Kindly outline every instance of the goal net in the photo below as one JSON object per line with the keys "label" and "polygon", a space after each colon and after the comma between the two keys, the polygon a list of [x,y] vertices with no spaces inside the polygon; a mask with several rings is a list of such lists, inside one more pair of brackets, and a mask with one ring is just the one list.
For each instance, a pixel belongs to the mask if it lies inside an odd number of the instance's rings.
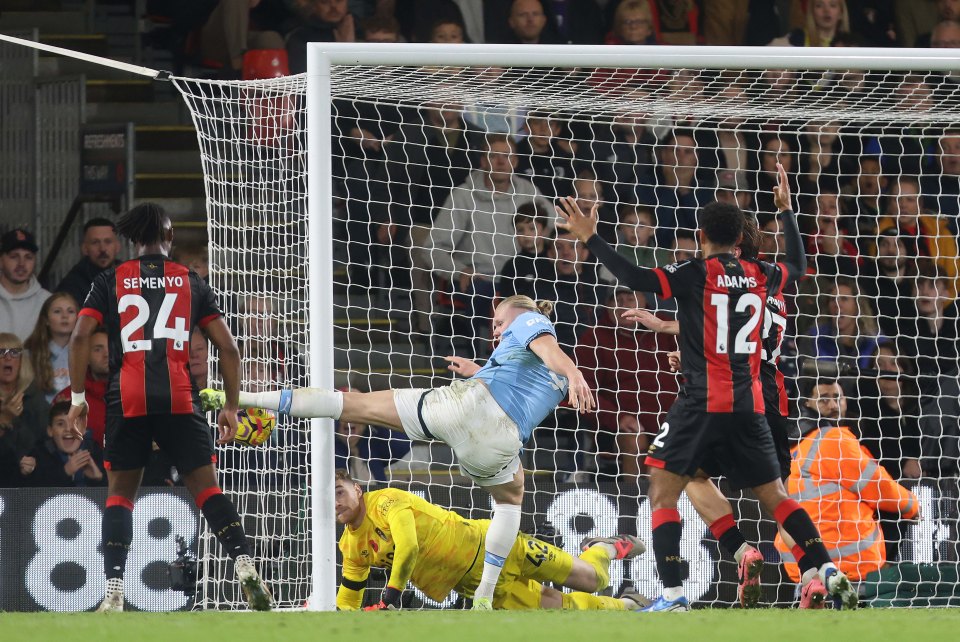
{"label": "goal net", "polygon": [[[527,477],[523,530],[551,531],[562,548],[576,555],[583,537],[633,533],[650,542],[651,524],[643,456],[681,385],[666,361],[674,340],[617,321],[623,309],[639,306],[671,319],[672,302],[622,289],[585,249],[555,229],[557,198],[573,195],[584,209],[598,204],[601,235],[642,266],[663,265],[695,256],[697,209],[716,200],[735,203],[756,216],[763,259],[781,260],[784,246],[772,199],[777,161],[786,167],[809,260],[810,274],[787,294],[779,368],[784,375],[793,438],[833,423],[848,427],[883,469],[917,496],[921,518],[909,522],[882,511],[880,526],[850,539],[861,523],[837,515],[841,553],[881,545],[893,561],[925,564],[956,561],[960,440],[956,335],[957,217],[960,206],[960,130],[956,130],[960,83],[937,58],[910,62],[859,57],[862,69],[765,69],[764,65],[797,67],[782,50],[756,50],[750,64],[721,69],[651,62],[637,53],[618,59],[557,53],[554,67],[530,67],[529,48],[469,62],[438,55],[406,66],[402,47],[394,64],[330,64],[328,87],[302,76],[252,82],[175,81],[190,107],[200,138],[206,184],[212,277],[242,347],[245,389],[318,384],[310,374],[331,369],[335,386],[366,390],[449,384],[448,354],[483,360],[491,351],[491,304],[515,292],[553,301],[559,343],[575,358],[600,399],[600,413],[582,418],[561,407],[539,426],[522,454]],[[226,447],[219,453],[223,482],[243,513],[259,564],[282,607],[301,607],[314,590],[317,556],[331,554],[333,533],[315,533],[315,501],[312,471],[332,479],[334,461],[316,459],[310,423],[283,419],[265,449]],[[447,446],[416,443],[377,427],[337,425],[335,461],[372,489],[389,483],[475,518],[489,517],[490,499],[461,475]],[[702,605],[727,606],[736,602],[736,566],[686,499],[681,501],[686,596]],[[796,593],[774,544],[775,527],[749,493],[733,492],[722,482],[745,536],[765,554],[764,603],[792,605]],[[208,533],[201,540],[202,583],[197,605],[218,608],[242,604],[230,566]],[[660,593],[652,553],[610,569],[613,592],[631,583],[651,598]],[[830,423],[813,383],[837,375],[846,399],[842,417]],[[412,608],[462,605],[454,594],[440,606],[411,588],[403,602]],[[323,346],[310,317],[323,313],[333,320],[332,344]],[[309,174],[307,161],[329,161],[330,179]],[[308,87],[317,112],[308,144]],[[310,247],[323,225],[332,225],[332,238]],[[373,574],[368,599],[374,599],[386,577]],[[842,485],[860,491],[866,483],[854,478]]]}

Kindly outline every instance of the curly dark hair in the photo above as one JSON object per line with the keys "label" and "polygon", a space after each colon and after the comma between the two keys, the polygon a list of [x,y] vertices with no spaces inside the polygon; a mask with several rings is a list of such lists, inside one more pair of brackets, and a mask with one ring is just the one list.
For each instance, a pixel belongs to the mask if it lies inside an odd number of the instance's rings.
{"label": "curly dark hair", "polygon": [[719,246],[733,246],[740,242],[744,227],[744,216],[739,207],[728,203],[713,202],[701,209],[699,226],[710,243]]}

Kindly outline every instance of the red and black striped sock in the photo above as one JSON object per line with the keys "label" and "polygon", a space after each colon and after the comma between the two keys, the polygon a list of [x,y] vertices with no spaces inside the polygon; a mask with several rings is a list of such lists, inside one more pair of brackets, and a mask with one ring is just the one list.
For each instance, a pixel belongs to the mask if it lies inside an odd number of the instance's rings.
{"label": "red and black striped sock", "polygon": [[123,579],[128,554],[133,535],[133,519],[132,515],[133,503],[121,496],[109,496],[107,500],[102,519],[102,549],[106,579]]}
{"label": "red and black striped sock", "polygon": [[212,531],[220,542],[227,554],[233,559],[240,555],[250,555],[245,533],[238,512],[233,504],[222,492],[219,487],[211,487],[198,494],[195,501],[209,524]]}
{"label": "red and black striped sock", "polygon": [[792,538],[803,552],[804,564],[809,568],[818,568],[831,561],[817,529],[806,511],[794,499],[784,499],[776,508],[774,512],[775,519]]}
{"label": "red and black striped sock", "polygon": [[710,531],[724,549],[732,554],[736,554],[745,543],[746,545],[746,540],[736,523],[732,513],[723,516],[709,525]]}
{"label": "red and black striped sock", "polygon": [[662,508],[654,510],[652,514],[652,540],[657,570],[662,583],[665,588],[675,588],[682,586],[681,568],[680,543],[682,532],[679,510]]}

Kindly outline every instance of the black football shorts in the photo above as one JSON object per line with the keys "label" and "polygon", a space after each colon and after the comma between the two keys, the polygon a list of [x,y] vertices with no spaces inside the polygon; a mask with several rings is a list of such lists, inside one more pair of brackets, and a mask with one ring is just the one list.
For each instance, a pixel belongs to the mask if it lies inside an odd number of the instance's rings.
{"label": "black football shorts", "polygon": [[703,404],[694,404],[688,397],[680,396],[669,411],[660,431],[652,442],[646,458],[646,465],[664,469],[679,475],[694,476],[700,468],[712,476],[723,475],[735,489],[751,488],[773,481],[781,476],[781,466],[770,427],[763,415],[752,413],[709,413],[703,410]]}
{"label": "black football shorts", "polygon": [[109,470],[133,470],[145,467],[149,461],[153,441],[172,460],[180,474],[184,475],[200,467],[216,462],[211,428],[204,417],[198,414],[159,414],[128,418],[124,417],[121,412],[112,412],[108,409],[106,420],[104,457],[105,467]]}

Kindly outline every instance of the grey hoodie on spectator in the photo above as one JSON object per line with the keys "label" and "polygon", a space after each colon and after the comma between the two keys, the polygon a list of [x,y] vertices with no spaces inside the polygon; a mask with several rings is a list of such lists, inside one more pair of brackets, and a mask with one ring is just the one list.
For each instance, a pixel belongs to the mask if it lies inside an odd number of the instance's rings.
{"label": "grey hoodie on spectator", "polygon": [[0,284],[0,332],[12,332],[22,341],[26,340],[33,330],[40,313],[42,305],[50,295],[48,291],[41,287],[35,276],[31,276],[28,288],[24,292],[17,294],[11,294]]}
{"label": "grey hoodie on spectator", "polygon": [[452,281],[467,269],[492,279],[497,275],[507,261],[516,255],[515,232],[513,220],[519,206],[536,200],[549,212],[553,208],[529,180],[516,175],[512,176],[512,192],[491,192],[486,181],[487,171],[477,169],[472,172],[463,184],[454,188],[439,211],[430,233],[430,243],[433,271],[442,277]]}

